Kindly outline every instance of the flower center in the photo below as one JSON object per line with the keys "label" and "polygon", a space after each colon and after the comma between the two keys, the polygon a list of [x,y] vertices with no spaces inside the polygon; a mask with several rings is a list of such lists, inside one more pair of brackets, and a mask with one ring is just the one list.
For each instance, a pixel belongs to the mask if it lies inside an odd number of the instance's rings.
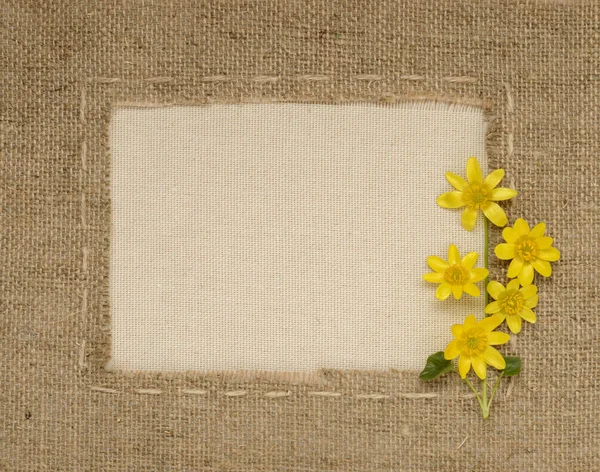
{"label": "flower center", "polygon": [[517,245],[516,250],[517,254],[525,261],[530,261],[536,257],[537,253],[537,248],[533,240],[525,239]]}
{"label": "flower center", "polygon": [[517,290],[507,292],[508,293],[506,298],[502,302],[502,308],[505,313],[509,315],[516,315],[521,313],[523,309],[525,301],[523,295]]}
{"label": "flower center", "polygon": [[463,194],[463,200],[468,206],[472,208],[479,209],[484,203],[488,201],[488,191],[483,184],[476,183],[470,185],[464,189]]}
{"label": "flower center", "polygon": [[446,269],[444,275],[445,281],[451,284],[464,284],[468,279],[469,275],[467,270],[463,267],[457,264],[455,264]]}
{"label": "flower center", "polygon": [[485,349],[487,345],[487,336],[483,333],[477,330],[473,332],[466,333],[464,340],[465,353],[469,356],[478,355],[482,353]]}

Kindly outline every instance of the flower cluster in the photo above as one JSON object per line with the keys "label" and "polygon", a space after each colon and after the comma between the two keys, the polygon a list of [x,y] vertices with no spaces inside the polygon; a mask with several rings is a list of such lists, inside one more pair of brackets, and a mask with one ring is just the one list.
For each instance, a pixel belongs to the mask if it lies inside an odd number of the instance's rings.
{"label": "flower cluster", "polygon": [[[433,271],[424,275],[423,280],[440,285],[435,292],[436,299],[445,300],[451,295],[456,299],[460,299],[464,293],[474,297],[480,297],[478,282],[485,280],[486,290],[493,300],[485,306],[486,317],[479,322],[473,314],[466,316],[463,324],[454,324],[451,329],[454,338],[443,351],[430,356],[420,377],[424,380],[430,380],[448,372],[457,372],[474,392],[482,410],[484,418],[488,417],[491,404],[502,378],[518,374],[521,367],[521,358],[504,356],[492,346],[506,344],[510,338],[508,334],[494,330],[505,321],[511,333],[518,334],[522,328],[522,321],[535,324],[537,317],[533,310],[538,304],[538,288],[533,284],[535,272],[547,278],[552,274],[551,262],[559,261],[560,253],[553,245],[553,239],[545,235],[547,225],[540,223],[531,228],[524,219],[518,217],[512,227],[504,227],[502,235],[505,242],[496,246],[494,253],[501,260],[510,261],[507,272],[508,284],[504,285],[498,281],[487,281],[488,220],[498,227],[507,226],[508,220],[505,212],[496,202],[510,199],[518,195],[515,190],[497,187],[505,174],[503,169],[494,170],[484,180],[479,163],[475,157],[471,157],[466,164],[466,179],[450,172],[446,173],[447,180],[456,189],[438,196],[437,203],[443,208],[452,209],[466,207],[463,211],[461,221],[463,228],[469,231],[473,231],[480,209],[484,216],[486,268],[474,268],[478,258],[477,252],[469,252],[462,259],[458,248],[453,244],[449,245],[447,261],[437,256],[430,256],[426,262]],[[487,398],[487,365],[500,371],[490,397]],[[467,377],[471,368],[482,381],[481,395],[477,392]],[[458,371],[451,362],[457,358]]]}

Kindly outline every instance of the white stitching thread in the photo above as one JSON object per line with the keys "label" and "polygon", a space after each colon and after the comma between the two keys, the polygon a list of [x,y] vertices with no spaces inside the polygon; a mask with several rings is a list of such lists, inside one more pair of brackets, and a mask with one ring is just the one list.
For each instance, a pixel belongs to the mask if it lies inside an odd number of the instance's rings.
{"label": "white stitching thread", "polygon": [[184,389],[180,391],[184,394],[195,395],[206,395],[208,392],[204,390],[188,389]]}
{"label": "white stitching thread", "polygon": [[264,394],[265,397],[270,398],[279,398],[286,397],[291,395],[291,391],[271,391],[273,392],[268,392]]}
{"label": "white stitching thread", "polygon": [[[82,134],[80,153],[81,160],[80,183],[81,192],[80,211],[80,221],[82,232],[87,228],[86,213],[86,202],[84,190],[84,175],[87,171],[87,142],[85,137],[86,115],[87,101],[86,97],[87,91],[84,86],[80,92],[80,105],[79,116]],[[82,294],[81,305],[81,310],[82,322],[85,328],[87,319],[88,305],[88,287],[84,285]],[[86,341],[84,338],[80,345],[80,349],[78,361],[78,368],[82,371],[87,369],[86,356]],[[89,250],[84,243],[82,250],[82,273],[84,277],[84,281],[87,281],[88,268]]]}
{"label": "white stitching thread", "polygon": [[372,399],[376,400],[383,399],[388,399],[392,397],[390,395],[378,394],[360,394],[356,396],[358,397],[356,398],[363,399]]}
{"label": "white stitching thread", "polygon": [[318,391],[315,391],[306,393],[310,396],[329,397],[340,397],[342,393],[334,392]]}
{"label": "white stitching thread", "polygon": [[135,393],[146,395],[159,395],[163,393],[162,390],[154,389],[137,389],[136,388]]}
{"label": "white stitching thread", "polygon": [[[369,394],[357,394],[354,398],[368,400],[379,400],[399,398],[415,400],[422,399],[430,399],[439,397],[438,393],[401,393],[394,395],[375,393]],[[340,398],[344,396],[340,392],[322,391],[310,391],[305,394],[312,397],[333,398]],[[279,398],[284,398],[292,396],[292,391],[271,391],[263,394],[263,397],[276,399]],[[165,391],[158,389],[134,389],[133,393],[144,395],[161,395]],[[244,390],[234,390],[221,393],[225,396],[232,398],[247,396],[251,393]],[[180,393],[191,395],[203,396],[209,395],[210,391],[191,389],[183,389]],[[90,390],[96,392],[114,394],[119,393],[117,390],[109,388],[91,386]],[[472,395],[464,395],[460,398],[470,397]]]}
{"label": "white stitching thread", "polygon": [[513,156],[514,150],[514,136],[512,126],[512,121],[511,119],[515,109],[515,102],[510,85],[505,83],[504,86],[506,90],[506,108],[509,119],[508,121],[510,129],[507,134],[507,157],[510,158]]}
{"label": "white stitching thread", "polygon": [[[305,75],[289,76],[285,77],[272,75],[265,75],[245,77],[234,77],[223,75],[203,76],[198,79],[202,82],[222,82],[236,80],[247,80],[259,83],[272,83],[281,80],[314,81],[325,81],[335,79],[335,76],[319,74],[309,74]],[[479,78],[464,76],[449,76],[440,78],[443,82],[462,84],[473,84],[478,82]],[[113,84],[128,80],[123,78],[115,77],[95,77],[88,80],[101,84]],[[348,78],[352,80],[366,81],[385,80],[384,76],[373,74],[359,74]],[[149,78],[136,79],[149,83],[160,84],[172,82],[178,80],[174,77],[147,77]],[[413,74],[400,75],[398,79],[410,81],[423,81],[428,79],[425,76]]]}
{"label": "white stitching thread", "polygon": [[101,393],[115,394],[119,393],[117,390],[109,388],[99,387],[90,387],[90,390]]}

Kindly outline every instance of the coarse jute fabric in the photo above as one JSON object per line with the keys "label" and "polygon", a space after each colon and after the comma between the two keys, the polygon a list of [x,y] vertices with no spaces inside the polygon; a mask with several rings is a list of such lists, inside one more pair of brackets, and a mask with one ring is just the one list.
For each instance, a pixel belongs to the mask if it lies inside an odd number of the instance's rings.
{"label": "coarse jute fabric", "polygon": [[111,342],[110,369],[129,371],[226,371],[249,370],[314,373],[324,368],[376,370],[391,368],[421,370],[430,354],[444,349],[452,338],[449,327],[471,312],[483,317],[484,297],[466,296],[443,304],[433,296],[437,286],[423,280],[428,255],[436,254],[446,259],[450,243],[463,252],[484,253],[484,231],[482,217],[473,231],[465,231],[459,223],[460,213],[445,211],[434,203],[442,188],[448,187],[445,172],[465,173],[465,156],[477,155],[486,169],[486,125],[481,108],[424,102],[393,104],[260,104],[117,108],[111,118],[110,131],[112,224],[110,269]]}
{"label": "coarse jute fabric", "polygon": [[[600,470],[600,402],[599,251],[600,208],[598,114],[600,99],[600,5],[595,1],[573,2],[527,1],[460,2],[449,0],[352,2],[306,1],[132,1],[8,1],[2,3],[0,23],[1,230],[0,261],[0,468],[4,470],[217,470],[586,471]],[[124,375],[104,370],[110,347],[109,253],[111,211],[108,127],[113,108],[121,105],[286,102],[336,103],[349,102],[392,103],[425,98],[484,107],[490,122],[486,141],[490,167],[504,167],[509,184],[521,193],[508,208],[509,217],[545,222],[562,254],[551,279],[539,279],[538,324],[526,326],[505,351],[523,357],[523,373],[503,386],[488,421],[482,420],[477,404],[456,376],[425,384],[411,371],[324,371],[321,383],[291,383],[282,378],[152,374]],[[506,266],[490,255],[492,277],[504,277]],[[499,230],[491,231],[491,245],[500,241]]]}

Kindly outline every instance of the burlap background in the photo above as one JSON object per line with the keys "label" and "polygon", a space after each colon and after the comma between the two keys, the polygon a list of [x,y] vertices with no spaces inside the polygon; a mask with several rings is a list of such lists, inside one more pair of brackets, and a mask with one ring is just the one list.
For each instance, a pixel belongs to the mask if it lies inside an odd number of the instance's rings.
{"label": "burlap background", "polygon": [[[600,471],[598,279],[600,210],[598,115],[600,94],[600,7],[597,2],[562,4],[523,1],[462,3],[449,0],[416,2],[196,2],[186,1],[80,2],[4,1],[0,21],[1,230],[0,262],[0,467],[4,470],[388,470]],[[180,376],[123,376],[103,371],[108,339],[108,242],[110,216],[107,129],[111,106],[116,103],[189,103],[261,101],[392,101],[421,96],[483,104],[490,114],[489,165],[503,165],[520,194],[509,211],[511,216],[546,222],[563,255],[550,281],[540,281],[539,324],[525,329],[510,348],[524,357],[524,373],[502,390],[489,421],[483,422],[474,402],[457,378],[422,385],[413,373],[325,372],[326,384],[291,384],[271,379]],[[492,257],[493,273],[504,268]]]}

